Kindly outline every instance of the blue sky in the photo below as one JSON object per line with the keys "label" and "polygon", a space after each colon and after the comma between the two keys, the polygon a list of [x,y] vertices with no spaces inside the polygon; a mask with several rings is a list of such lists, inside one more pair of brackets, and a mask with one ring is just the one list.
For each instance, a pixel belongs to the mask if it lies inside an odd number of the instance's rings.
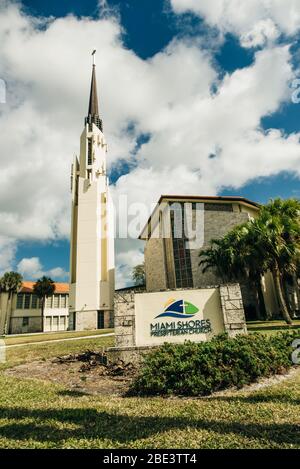
{"label": "blue sky", "polygon": [[[219,31],[209,12],[185,11],[180,0],[174,0],[174,4],[163,0],[107,0],[106,5],[105,16],[117,18],[118,25],[122,28],[121,40],[123,48],[132,51],[132,57],[141,59],[144,63],[149,62],[163,52],[174,39],[200,48],[205,53],[209,49],[211,66],[219,81],[239,70],[251,68],[255,63],[258,54],[278,46],[291,45],[293,66],[296,78],[299,65],[298,31],[291,33],[282,27],[281,34],[272,45],[261,43],[253,47],[246,46],[241,38],[245,24],[234,23],[231,29]],[[236,181],[228,179],[220,182],[220,178],[210,189],[221,195],[240,195],[262,203],[273,197],[300,197],[298,164],[294,156],[290,159],[295,162],[295,171],[291,162],[286,167],[282,164],[278,164],[270,176],[266,170],[258,174],[251,169],[248,179],[245,175]],[[15,246],[13,263],[15,267],[22,259],[38,258],[42,270],[48,272],[58,266],[67,272],[69,268],[69,247],[67,236],[57,236],[54,241],[52,236],[35,237],[31,240],[21,234]],[[22,4],[26,16],[63,18],[71,14],[79,18],[83,16],[99,19],[99,2],[92,0],[79,1],[55,0],[44,2],[37,0],[23,0]],[[291,100],[278,98],[278,105],[268,105],[271,110],[260,116],[260,133],[272,129],[279,129],[285,137],[299,132],[300,105],[293,104]],[[130,173],[131,169],[140,164],[135,161],[135,156],[149,158],[146,145],[151,138],[151,133],[146,133],[143,125],[136,124],[133,135],[135,149],[129,150],[131,158],[127,159],[127,151],[118,155],[110,166],[111,183],[115,183],[123,174]],[[85,115],[81,115],[74,116],[78,130],[78,140],[74,143],[79,147],[80,125]],[[82,99],[86,99],[89,85],[87,80],[82,90],[85,95]],[[269,87],[274,86],[271,73]],[[256,166],[258,156],[256,155],[252,165]],[[156,163],[159,172],[163,162]],[[247,165],[251,166],[251,158],[247,158]],[[111,124],[108,124],[109,132],[112,133]],[[198,185],[200,195],[202,186]],[[165,154],[162,150],[162,161]],[[165,162],[169,166],[171,160]],[[181,87],[185,87],[184,80]],[[203,171],[202,167],[196,171]]]}

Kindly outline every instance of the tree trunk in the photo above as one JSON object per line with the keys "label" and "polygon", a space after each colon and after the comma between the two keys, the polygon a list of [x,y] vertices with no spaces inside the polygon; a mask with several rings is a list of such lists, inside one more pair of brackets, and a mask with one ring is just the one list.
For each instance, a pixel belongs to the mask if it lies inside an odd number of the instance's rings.
{"label": "tree trunk", "polygon": [[295,318],[296,312],[295,307],[296,305],[291,301],[291,297],[290,293],[289,286],[286,280],[284,280],[282,276],[280,276],[281,282],[281,287],[285,300],[286,305],[290,316],[292,320]]}
{"label": "tree trunk", "polygon": [[255,311],[256,319],[261,321],[265,318],[262,317],[260,306],[260,302],[258,290],[256,281],[249,280],[248,286],[254,293],[252,297],[255,303],[254,305],[255,309]]}
{"label": "tree trunk", "polygon": [[9,334],[10,324],[11,315],[12,309],[12,294],[10,293],[8,293],[7,307],[6,312],[5,333],[6,335]]}
{"label": "tree trunk", "polygon": [[259,315],[260,319],[265,320],[267,317],[265,303],[263,293],[262,291],[261,278],[259,277],[255,284],[257,293],[258,305],[259,311]]}
{"label": "tree trunk", "polygon": [[298,314],[300,311],[300,288],[299,288],[297,275],[294,271],[292,275],[293,279],[293,283],[297,299],[297,306]]}
{"label": "tree trunk", "polygon": [[284,319],[287,323],[287,324],[292,325],[292,320],[289,313],[288,308],[285,301],[282,289],[281,279],[280,272],[277,264],[276,266],[273,270],[274,280],[280,308]]}
{"label": "tree trunk", "polygon": [[45,302],[45,298],[44,296],[41,300],[41,327],[43,333],[44,331],[44,316]]}
{"label": "tree trunk", "polygon": [[0,335],[5,335],[6,333],[6,329],[8,310],[8,293],[6,292],[2,292],[0,295],[0,308],[1,312],[0,323]]}

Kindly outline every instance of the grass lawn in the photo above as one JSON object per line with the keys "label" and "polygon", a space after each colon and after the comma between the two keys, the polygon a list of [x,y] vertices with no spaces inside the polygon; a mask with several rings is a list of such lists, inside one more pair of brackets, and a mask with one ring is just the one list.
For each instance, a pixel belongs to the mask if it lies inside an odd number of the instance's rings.
{"label": "grass lawn", "polygon": [[40,359],[90,348],[98,348],[112,344],[113,337],[102,337],[80,341],[40,345],[7,350],[8,363],[0,368],[0,448],[196,448],[300,448],[300,371],[290,379],[263,390],[247,392],[231,393],[225,396],[199,399],[127,398],[83,395],[51,383],[5,376],[4,371],[6,367],[29,360]]}
{"label": "grass lawn", "polygon": [[277,332],[284,331],[295,330],[300,329],[300,320],[294,320],[293,322],[293,326],[289,326],[285,321],[277,320],[279,321],[251,321],[247,322],[247,327],[249,332],[260,332],[266,334],[276,334]]}
{"label": "grass lawn", "polygon": [[79,341],[69,341],[56,343],[42,344],[37,343],[37,344],[30,343],[27,347],[19,347],[7,349],[6,354],[7,363],[0,365],[0,375],[2,370],[6,369],[9,367],[35,360],[45,360],[49,358],[78,352],[89,349],[92,350],[98,350],[104,347],[108,347],[113,345],[114,338],[112,336],[108,337],[102,337],[99,334],[99,338],[89,339],[83,339]]}
{"label": "grass lawn", "polygon": [[27,343],[34,343],[52,340],[71,338],[90,336],[96,335],[100,335],[113,332],[113,329],[100,329],[102,330],[82,331],[71,331],[57,332],[38,334],[29,334],[31,335],[22,334],[15,336],[8,336],[4,337],[4,342],[5,340],[6,345],[11,345]]}

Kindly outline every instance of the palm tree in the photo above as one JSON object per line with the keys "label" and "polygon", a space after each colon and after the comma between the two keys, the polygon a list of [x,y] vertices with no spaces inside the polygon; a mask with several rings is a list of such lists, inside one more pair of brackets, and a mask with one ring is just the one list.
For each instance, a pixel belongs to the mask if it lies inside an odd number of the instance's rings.
{"label": "palm tree", "polygon": [[[292,279],[293,287],[297,296],[298,306],[298,310],[300,307],[300,292],[298,283],[300,262],[300,201],[296,199],[289,199],[285,200],[279,199],[275,199],[263,208],[263,214],[269,219],[270,229],[274,229],[274,233],[279,233],[279,240],[275,256],[278,267],[275,264],[275,269],[279,270],[280,282],[282,291],[285,292],[284,284],[285,278],[290,276]],[[289,299],[287,298],[286,302],[289,307]],[[275,278],[276,273],[273,274]]]}
{"label": "palm tree", "polygon": [[300,202],[294,199],[285,200],[277,199],[262,208],[259,218],[253,222],[252,228],[258,237],[260,245],[260,252],[264,259],[266,264],[273,274],[280,309],[284,318],[288,324],[292,324],[292,320],[284,293],[284,277],[289,271],[299,255],[300,245],[300,222],[299,218],[300,210]]}
{"label": "palm tree", "polygon": [[221,240],[213,241],[211,248],[199,254],[205,256],[200,263],[205,265],[204,271],[210,268],[215,268],[222,277],[226,276],[230,279],[234,278],[238,280],[246,277],[255,285],[260,297],[263,295],[260,289],[261,276],[268,271],[272,272],[281,313],[288,324],[293,324],[284,295],[284,276],[292,270],[296,271],[299,260],[300,248],[300,201],[293,199],[284,200],[276,199],[262,207],[258,218],[236,228],[229,233]]}
{"label": "palm tree", "polygon": [[257,260],[257,254],[253,248],[255,244],[255,240],[252,232],[249,228],[249,224],[244,224],[235,228],[219,240],[213,240],[210,248],[201,252],[199,256],[203,256],[199,264],[204,266],[203,270],[204,274],[208,269],[214,269],[223,282],[234,281],[249,283],[252,287],[255,293],[255,305],[257,317],[261,318],[265,310],[261,285],[261,277],[263,274],[263,265],[260,258]]}
{"label": "palm tree", "polygon": [[41,309],[42,328],[42,332],[44,332],[44,313],[46,298],[53,295],[55,291],[55,284],[54,282],[51,278],[44,276],[36,282],[33,287],[33,291],[36,296],[40,299]]}
{"label": "palm tree", "polygon": [[12,309],[12,301],[14,294],[18,293],[22,285],[23,278],[21,274],[12,271],[4,274],[0,281],[0,291],[8,294],[7,299],[6,311],[4,323],[4,333],[6,334],[9,332],[10,320]]}
{"label": "palm tree", "polygon": [[300,272],[300,254],[299,254],[296,259],[294,264],[292,267],[291,276],[292,274],[293,285],[296,293],[297,299],[298,309],[298,313],[300,313],[300,290],[299,286]]}

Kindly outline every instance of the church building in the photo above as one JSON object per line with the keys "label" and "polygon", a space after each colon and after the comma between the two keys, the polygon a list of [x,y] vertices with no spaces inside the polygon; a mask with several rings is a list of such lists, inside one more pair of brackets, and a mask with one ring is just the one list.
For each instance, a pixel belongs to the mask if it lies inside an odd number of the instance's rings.
{"label": "church building", "polygon": [[[204,288],[224,283],[211,269],[203,274],[203,267],[201,267],[199,254],[201,250],[210,247],[211,240],[221,238],[235,227],[257,217],[260,209],[259,204],[242,197],[217,197],[173,195],[162,195],[141,234],[140,239],[146,241],[145,248],[145,264],[146,286],[147,292],[153,292],[177,289],[195,289]],[[266,312],[269,317],[279,314],[279,307],[272,275],[268,273],[262,279],[262,291]],[[252,287],[241,280],[240,284],[245,312],[248,319],[256,318],[255,306],[256,302]],[[198,225],[200,229],[198,236],[198,244],[187,239],[185,227],[190,216],[191,227]],[[176,225],[182,223],[182,232],[178,232]],[[190,215],[184,210],[190,206]]]}
{"label": "church building", "polygon": [[80,141],[80,156],[75,158],[71,174],[72,208],[70,262],[69,330],[89,330],[106,327],[111,327],[113,323],[114,267],[113,205],[110,198],[106,166],[107,146],[103,130],[103,123],[99,112],[96,77],[95,52],[94,50],[90,95],[88,111]]}

